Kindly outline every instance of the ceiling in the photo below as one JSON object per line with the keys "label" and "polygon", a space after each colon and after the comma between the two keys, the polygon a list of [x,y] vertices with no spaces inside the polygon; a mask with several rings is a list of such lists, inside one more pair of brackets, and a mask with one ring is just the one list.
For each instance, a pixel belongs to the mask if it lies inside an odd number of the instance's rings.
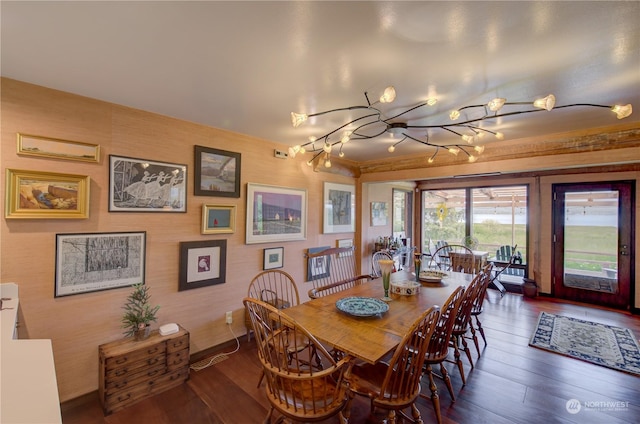
{"label": "ceiling", "polygon": [[[638,111],[622,122],[605,108],[576,107],[513,116],[480,123],[483,128],[505,133],[504,144],[514,139],[640,121],[640,2],[278,2],[197,2],[167,1],[113,2],[1,1],[1,70],[2,76],[290,145],[305,143],[310,135],[321,136],[358,116],[358,110],[320,116],[295,129],[291,125],[290,112],[314,113],[330,109],[366,104],[365,90],[373,101],[387,85],[394,85],[398,96],[393,104],[379,105],[385,118],[431,97],[439,99],[435,105],[421,108],[405,116],[411,125],[436,125],[449,122],[448,111],[470,104],[484,104],[495,97],[528,102],[553,92],[557,106],[575,103],[610,105],[631,103]],[[389,157],[387,147],[397,141],[386,134],[374,140],[354,140],[344,145],[345,158],[360,161]],[[394,156],[434,153],[434,149],[412,141],[397,146]],[[458,136],[440,129],[430,129],[429,140],[436,144],[459,143]],[[477,118],[477,112],[465,111],[462,118]],[[424,137],[424,131],[410,130],[416,138]]]}

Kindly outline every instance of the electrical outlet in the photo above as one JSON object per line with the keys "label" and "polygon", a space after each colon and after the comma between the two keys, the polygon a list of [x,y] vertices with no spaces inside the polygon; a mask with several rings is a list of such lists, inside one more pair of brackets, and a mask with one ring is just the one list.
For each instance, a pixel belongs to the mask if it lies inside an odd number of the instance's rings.
{"label": "electrical outlet", "polygon": [[232,324],[233,319],[232,316],[232,311],[227,311],[226,314],[226,324]]}

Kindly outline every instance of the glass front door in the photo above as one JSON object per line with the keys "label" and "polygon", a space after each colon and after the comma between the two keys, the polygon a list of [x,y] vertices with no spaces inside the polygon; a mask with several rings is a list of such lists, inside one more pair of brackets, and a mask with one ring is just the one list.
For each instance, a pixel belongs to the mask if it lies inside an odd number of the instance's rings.
{"label": "glass front door", "polygon": [[559,185],[554,187],[554,293],[557,297],[600,304],[625,309],[630,306],[630,275],[631,235],[634,230],[631,226],[632,184],[623,182],[580,185]]}

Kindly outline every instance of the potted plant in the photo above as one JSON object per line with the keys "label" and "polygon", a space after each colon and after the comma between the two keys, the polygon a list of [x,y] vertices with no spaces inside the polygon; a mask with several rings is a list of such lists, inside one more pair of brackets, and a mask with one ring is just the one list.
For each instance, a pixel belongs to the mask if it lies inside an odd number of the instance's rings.
{"label": "potted plant", "polygon": [[150,323],[157,320],[156,314],[160,307],[159,305],[152,307],[149,303],[150,298],[149,287],[142,283],[133,285],[133,290],[129,295],[123,308],[125,312],[122,318],[122,327],[126,329],[125,336],[134,336],[136,340],[143,340],[149,336],[150,328]]}

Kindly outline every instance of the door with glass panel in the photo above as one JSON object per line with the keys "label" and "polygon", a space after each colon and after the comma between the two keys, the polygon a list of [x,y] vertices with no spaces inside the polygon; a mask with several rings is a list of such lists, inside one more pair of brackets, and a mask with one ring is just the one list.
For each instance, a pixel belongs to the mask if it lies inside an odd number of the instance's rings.
{"label": "door with glass panel", "polygon": [[631,267],[633,254],[632,245],[635,230],[632,220],[632,211],[634,207],[633,182],[613,182],[604,183],[555,185],[553,189],[554,202],[553,269],[553,289],[556,297],[623,309],[630,308]]}

